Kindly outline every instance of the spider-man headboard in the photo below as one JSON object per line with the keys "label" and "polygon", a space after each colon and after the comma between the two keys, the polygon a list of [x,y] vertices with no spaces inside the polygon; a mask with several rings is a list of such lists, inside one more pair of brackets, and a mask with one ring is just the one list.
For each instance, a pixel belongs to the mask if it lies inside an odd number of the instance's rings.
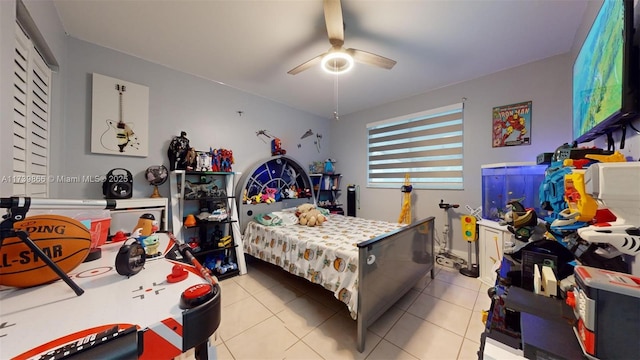
{"label": "spider-man headboard", "polygon": [[[311,180],[307,173],[301,165],[293,159],[284,155],[278,155],[263,160],[252,166],[248,171],[243,173],[238,182],[236,196],[238,207],[238,215],[242,234],[248,222],[257,214],[267,213],[297,206],[304,203],[311,203],[315,205],[316,201],[313,193]],[[268,203],[252,201],[248,203],[246,199],[253,200],[265,193],[267,188],[276,189],[278,201],[268,204]]]}

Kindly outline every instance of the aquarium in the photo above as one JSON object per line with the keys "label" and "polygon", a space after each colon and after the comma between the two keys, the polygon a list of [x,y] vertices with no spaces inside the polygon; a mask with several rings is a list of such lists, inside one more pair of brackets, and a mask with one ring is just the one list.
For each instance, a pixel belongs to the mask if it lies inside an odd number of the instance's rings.
{"label": "aquarium", "polygon": [[545,175],[546,165],[536,165],[535,163],[524,162],[522,163],[506,163],[482,165],[481,169],[482,175],[482,218],[490,220],[497,221],[503,218],[504,213],[509,210],[507,204],[513,200],[517,200],[526,208],[534,208],[540,219],[546,217],[546,211],[542,210],[540,206],[539,195],[539,188],[544,179]]}

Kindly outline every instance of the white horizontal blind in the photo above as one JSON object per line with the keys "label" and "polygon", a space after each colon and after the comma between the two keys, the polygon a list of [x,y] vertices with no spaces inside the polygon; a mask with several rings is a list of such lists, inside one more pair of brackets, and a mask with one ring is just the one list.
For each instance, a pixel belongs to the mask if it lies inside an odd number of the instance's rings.
{"label": "white horizontal blind", "polygon": [[368,137],[368,187],[399,188],[404,184],[405,174],[409,174],[411,183],[414,188],[429,189],[463,189],[463,103],[448,106],[373,123],[367,125]]}
{"label": "white horizontal blind", "polygon": [[49,112],[51,72],[23,30],[16,23],[16,41],[14,59],[14,91],[13,142],[13,195],[17,195],[37,197],[48,197],[49,143],[50,121]]}

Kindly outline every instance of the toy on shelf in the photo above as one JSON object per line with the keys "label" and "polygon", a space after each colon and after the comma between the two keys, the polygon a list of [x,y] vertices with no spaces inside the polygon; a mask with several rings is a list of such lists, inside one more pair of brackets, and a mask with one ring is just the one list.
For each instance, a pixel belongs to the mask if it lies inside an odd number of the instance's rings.
{"label": "toy on shelf", "polygon": [[238,268],[237,264],[232,261],[227,262],[229,263],[224,263],[224,256],[218,255],[208,255],[203,265],[208,269],[216,272],[221,275],[234,270],[237,270]]}
{"label": "toy on shelf", "polygon": [[192,171],[193,170],[197,167],[197,151],[192,147],[188,149],[185,160],[185,165],[184,169]]}
{"label": "toy on shelf", "polygon": [[336,161],[331,159],[327,159],[324,163],[324,167],[323,172],[326,174],[334,174],[335,170],[335,165],[334,165]]}
{"label": "toy on shelf", "polygon": [[220,171],[225,172],[232,172],[232,166],[234,163],[233,153],[232,150],[224,149],[220,149],[221,157],[220,167]]}
{"label": "toy on shelf", "polygon": [[212,163],[211,154],[208,152],[201,151],[197,152],[197,156],[196,160],[197,162],[196,169],[194,170],[204,172],[209,171],[213,171],[212,168]]}
{"label": "toy on shelf", "polygon": [[223,248],[226,247],[231,244],[232,238],[230,235],[228,235],[223,237],[218,241],[217,245],[219,248]]}
{"label": "toy on shelf", "polygon": [[182,130],[180,136],[174,137],[170,143],[167,154],[169,159],[170,169],[172,171],[178,169],[186,169],[187,164],[186,159],[188,150],[190,149],[189,142],[188,138],[186,138],[187,133]]}
{"label": "toy on shelf", "polygon": [[192,200],[209,197],[226,197],[226,191],[222,187],[221,183],[212,180],[208,180],[207,178],[203,176],[198,183],[185,180],[184,199],[187,200]]}
{"label": "toy on shelf", "polygon": [[282,195],[287,199],[293,199],[298,198],[298,193],[297,188],[295,185],[291,185],[289,188],[285,188]]}
{"label": "toy on shelf", "polygon": [[192,214],[188,214],[184,222],[184,226],[188,227],[192,227],[196,225],[196,219],[194,215]]}
{"label": "toy on shelf", "polygon": [[203,170],[201,171],[224,172],[232,172],[232,166],[234,162],[233,154],[232,150],[226,149],[214,149],[210,147],[209,152],[208,150],[207,154],[209,158],[208,166],[207,170]]}
{"label": "toy on shelf", "polygon": [[267,188],[266,187],[264,195],[263,193],[261,197],[261,202],[269,204],[276,202],[276,195],[278,191],[274,188]]}
{"label": "toy on shelf", "polygon": [[188,244],[189,245],[194,253],[198,252],[202,249],[201,248],[199,244],[198,238],[194,237],[191,237]]}

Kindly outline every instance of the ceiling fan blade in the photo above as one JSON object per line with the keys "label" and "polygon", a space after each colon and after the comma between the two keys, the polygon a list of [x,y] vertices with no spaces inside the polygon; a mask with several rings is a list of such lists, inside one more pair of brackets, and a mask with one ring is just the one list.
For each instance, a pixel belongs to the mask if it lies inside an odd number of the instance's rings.
{"label": "ceiling fan blade", "polygon": [[325,56],[326,53],[313,58],[302,64],[288,71],[288,74],[295,75],[314,66],[319,65],[323,56]]}
{"label": "ceiling fan blade", "polygon": [[328,35],[331,45],[335,47],[339,47],[343,45],[344,41],[344,27],[341,4],[340,0],[324,0],[324,7],[325,21]]}
{"label": "ceiling fan blade", "polygon": [[345,51],[353,57],[355,61],[387,69],[391,69],[396,63],[396,61],[379,55],[356,49],[350,48]]}

